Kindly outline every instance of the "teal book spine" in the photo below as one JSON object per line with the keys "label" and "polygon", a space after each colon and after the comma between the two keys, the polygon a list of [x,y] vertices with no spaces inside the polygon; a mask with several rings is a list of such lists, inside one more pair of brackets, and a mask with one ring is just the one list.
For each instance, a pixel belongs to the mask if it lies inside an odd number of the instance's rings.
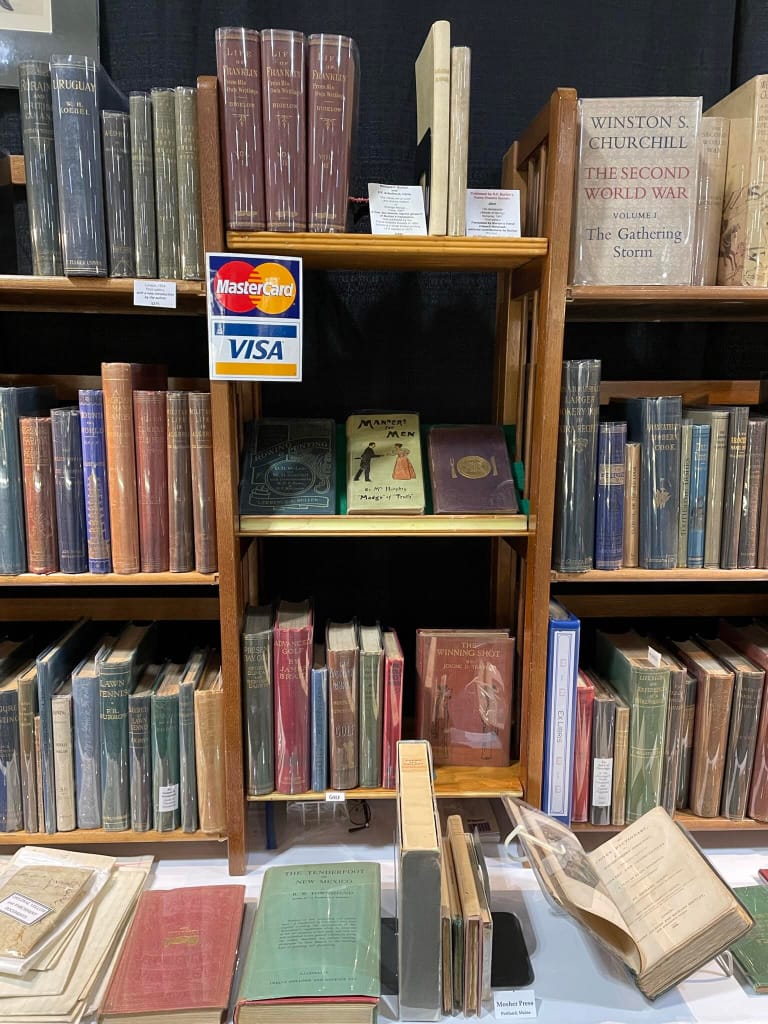
{"label": "teal book spine", "polygon": [[77,828],[100,828],[102,824],[101,809],[101,723],[98,675],[96,671],[92,676],[85,676],[80,673],[73,675],[72,694],[74,728],[73,733],[75,768]]}
{"label": "teal book spine", "polygon": [[180,816],[181,827],[184,832],[195,832],[198,828],[198,812],[196,766],[194,698],[196,680],[181,682],[179,686],[178,707],[179,726]]}
{"label": "teal book spine", "polygon": [[179,802],[180,776],[179,749],[179,705],[178,694],[158,696],[155,692],[152,696],[151,705],[152,778],[154,829],[159,832],[174,831],[180,827],[181,821]]}
{"label": "teal book spine", "polygon": [[0,691],[0,832],[15,832],[23,829],[23,816],[20,769],[18,690],[14,687]]}
{"label": "teal book spine", "polygon": [[361,652],[359,658],[359,685],[360,689],[359,704],[359,783],[361,787],[377,788],[381,786],[382,744],[382,697],[383,675],[383,652]]}
{"label": "teal book spine", "polygon": [[131,829],[140,833],[152,829],[153,817],[152,770],[152,756],[150,722],[151,716],[151,693],[147,691],[130,694],[128,704],[130,800]]}
{"label": "teal book spine", "polygon": [[129,738],[128,717],[128,706],[132,683],[132,666],[127,663],[117,664],[99,663],[99,696],[102,744],[101,748],[102,824],[106,831],[124,831],[130,828]]}

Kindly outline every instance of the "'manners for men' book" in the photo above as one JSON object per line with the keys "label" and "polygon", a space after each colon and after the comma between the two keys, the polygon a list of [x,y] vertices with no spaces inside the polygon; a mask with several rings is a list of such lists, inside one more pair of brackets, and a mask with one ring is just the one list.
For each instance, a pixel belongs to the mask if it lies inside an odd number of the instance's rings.
{"label": "'manners for men' book", "polygon": [[[349,861],[339,863],[268,867],[265,872],[253,930],[242,956],[244,966],[236,999],[235,1014],[236,1024],[254,1024],[281,1019],[281,1008],[285,1008],[285,1020],[300,1024],[342,1020],[348,1024],[374,1024],[380,991],[380,869],[378,863]],[[284,955],[288,946],[292,955]]]}
{"label": "'manners for men' book", "polygon": [[266,795],[275,789],[274,755],[273,648],[273,605],[249,606],[246,611],[241,641],[242,653],[243,689],[246,747],[246,784],[248,796]]}
{"label": "'manners for men' book", "polygon": [[697,199],[698,133],[702,103],[700,97],[589,98],[579,100],[579,146],[572,239],[572,280],[574,284],[614,285],[643,284],[690,285],[692,276]]}
{"label": "'manners for men' book", "polygon": [[409,412],[359,412],[347,418],[346,425],[347,459],[347,514],[423,514],[425,506],[425,498],[418,413]]}
{"label": "'manners for men' book", "polygon": [[517,513],[519,509],[503,427],[493,425],[468,425],[464,426],[435,426],[428,431],[427,442],[434,513]]}

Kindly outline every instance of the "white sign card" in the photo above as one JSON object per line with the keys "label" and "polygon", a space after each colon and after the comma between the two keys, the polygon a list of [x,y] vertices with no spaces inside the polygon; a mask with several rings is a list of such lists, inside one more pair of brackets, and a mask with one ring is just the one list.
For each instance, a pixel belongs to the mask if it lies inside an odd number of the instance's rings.
{"label": "white sign card", "polygon": [[371,229],[373,234],[392,235],[408,235],[425,236],[427,232],[423,189],[418,185],[404,186],[368,183]]}
{"label": "white sign card", "polygon": [[496,189],[468,189],[466,195],[466,236],[489,237],[495,236],[514,237],[521,237],[520,216],[520,190]]}

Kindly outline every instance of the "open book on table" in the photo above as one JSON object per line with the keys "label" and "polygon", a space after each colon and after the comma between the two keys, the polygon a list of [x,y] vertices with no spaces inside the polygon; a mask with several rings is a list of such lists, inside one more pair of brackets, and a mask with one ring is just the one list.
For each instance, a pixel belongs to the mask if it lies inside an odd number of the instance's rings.
{"label": "open book on table", "polygon": [[643,994],[652,999],[684,980],[751,929],[754,920],[718,874],[685,829],[671,819],[663,807],[654,808],[593,851],[586,854],[576,836],[564,825],[512,797],[502,798],[513,825],[520,827],[517,836],[544,892],[626,964]]}

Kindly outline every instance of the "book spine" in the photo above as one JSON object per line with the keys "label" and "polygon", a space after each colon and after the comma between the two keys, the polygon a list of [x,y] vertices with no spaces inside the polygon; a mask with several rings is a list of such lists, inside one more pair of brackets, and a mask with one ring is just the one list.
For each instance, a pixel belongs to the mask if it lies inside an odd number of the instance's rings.
{"label": "book spine", "polygon": [[592,712],[594,693],[593,688],[579,686],[577,690],[576,705],[576,720],[574,744],[573,787],[571,818],[575,822],[587,822],[589,818],[591,742],[593,717]]}
{"label": "book spine", "polygon": [[726,460],[728,444],[728,417],[718,417],[712,419],[710,426],[710,445],[707,490],[707,503],[705,537],[704,568],[719,568],[720,564]]}
{"label": "book spine", "polygon": [[130,124],[129,115],[120,111],[106,111],[101,112],[104,174],[104,196],[110,277],[136,277],[132,181],[131,176]]}
{"label": "book spine", "polygon": [[16,832],[24,827],[21,780],[19,768],[20,761],[19,740],[19,718],[18,693],[14,688],[0,692],[0,832]]}
{"label": "book spine", "polygon": [[200,830],[205,833],[223,833],[226,828],[225,775],[224,770],[224,723],[225,719],[224,696],[222,691],[195,692],[195,740],[197,775],[198,804]]}
{"label": "book spine", "polygon": [[329,677],[329,743],[330,789],[350,789],[358,786],[358,651],[327,651]]}
{"label": "book spine", "polygon": [[328,784],[328,675],[326,666],[313,667],[311,678],[311,748],[312,758],[311,789],[316,792],[326,791]]}
{"label": "book spine", "polygon": [[676,809],[680,810],[688,807],[694,736],[696,700],[698,685],[696,678],[691,675],[687,675],[685,680],[684,703],[681,731],[681,747],[678,783],[676,797]]}
{"label": "book spine", "polygon": [[716,282],[728,147],[729,123],[728,117],[705,117],[701,119],[699,133],[699,168],[692,279],[691,284],[699,286],[714,285]]}
{"label": "book spine", "polygon": [[639,519],[641,446],[639,442],[628,442],[625,447],[625,501],[623,527],[623,549],[622,566],[627,567],[637,567],[639,555]]}
{"label": "book spine", "polygon": [[466,203],[471,73],[471,49],[465,46],[453,46],[451,52],[450,137],[448,163],[448,193],[447,226],[449,235],[462,236],[466,234]]}
{"label": "book spine", "polygon": [[221,143],[226,227],[230,230],[261,231],[265,230],[264,159],[262,128],[261,45],[259,32],[252,28],[217,28],[215,36],[221,127]]}
{"label": "book spine", "polygon": [[102,368],[102,379],[109,508],[113,567],[116,574],[131,574],[139,572],[140,566],[137,500],[137,489],[131,363],[103,363]]}
{"label": "book spine", "polygon": [[575,708],[580,632],[580,622],[574,619],[566,623],[550,618],[547,657],[547,669],[542,796],[542,809],[549,815],[566,824],[570,823],[573,786],[572,771],[574,762]]}
{"label": "book spine", "polygon": [[595,542],[595,568],[605,570],[619,569],[622,565],[623,549],[623,521],[624,509],[626,422],[606,422],[599,424],[598,439],[596,507]]}
{"label": "book spine", "polygon": [[38,802],[38,775],[35,751],[35,713],[37,694],[37,681],[35,675],[23,675],[18,682],[19,759],[23,814],[23,827],[25,832],[37,832],[39,827],[39,817],[42,813],[42,804]]}
{"label": "book spine", "polygon": [[382,733],[382,787],[388,789],[396,789],[397,753],[397,743],[402,737],[403,662],[401,658],[386,658],[385,663],[384,702],[384,711]]}
{"label": "book spine", "polygon": [[358,729],[359,745],[358,761],[359,771],[358,784],[363,787],[379,788],[381,783],[382,718],[381,717],[383,656],[363,652],[360,656],[359,673],[359,725]]}
{"label": "book spine", "polygon": [[51,424],[50,417],[22,417],[19,421],[27,549],[27,564],[29,573],[44,574],[55,572],[58,567],[56,528],[56,513]]}
{"label": "book spine", "polygon": [[353,131],[354,127],[358,76],[358,58],[356,43],[348,37],[329,34],[310,35],[307,44],[308,169],[307,174],[308,230],[314,232],[344,232],[346,227]]}
{"label": "book spine", "polygon": [[179,794],[180,778],[179,755],[179,709],[177,697],[159,697],[153,693],[151,705],[153,811],[154,829],[160,833],[179,829],[180,823]]}
{"label": "book spine", "polygon": [[71,696],[62,694],[53,696],[51,703],[55,784],[56,790],[56,823],[58,832],[71,831],[76,828],[75,786],[72,735],[72,707]]}
{"label": "book spine", "polygon": [[101,811],[101,737],[99,703],[99,686],[98,677],[74,676],[72,682],[73,723],[77,828],[83,829],[100,828],[102,824]]}
{"label": "book spine", "polygon": [[693,424],[689,421],[682,421],[681,426],[679,511],[677,561],[677,567],[687,567],[688,536],[689,526],[689,510],[692,434]]}
{"label": "book spine", "polygon": [[136,278],[155,278],[157,274],[157,248],[151,99],[149,93],[136,91],[129,94],[130,142],[133,225]]}
{"label": "book spine", "polygon": [[167,448],[169,568],[171,572],[188,572],[194,568],[194,535],[192,513],[192,495],[188,396],[186,392],[167,392]]}
{"label": "book spine", "polygon": [[247,796],[256,796],[269,794],[275,790],[272,658],[272,638],[270,634],[242,634],[243,690],[247,747]]}
{"label": "book spine", "polygon": [[180,86],[175,89],[175,116],[176,156],[178,187],[179,254],[180,277],[185,280],[202,280],[204,275],[204,253],[203,248],[197,120],[197,88]]}
{"label": "book spine", "polygon": [[136,832],[145,832],[152,828],[153,805],[152,790],[152,753],[150,727],[151,707],[151,695],[147,692],[131,694],[128,699],[128,709],[130,816],[131,829]]}
{"label": "book spine", "polygon": [[672,817],[675,810],[682,752],[685,712],[686,683],[687,673],[684,668],[675,666],[670,667],[669,698],[666,717],[662,780],[660,803]]}
{"label": "book spine", "polygon": [[130,800],[128,714],[128,706],[131,689],[131,668],[123,665],[112,667],[109,663],[99,664],[99,702],[101,745],[101,793],[103,828],[107,831],[124,831],[130,828]]}
{"label": "book spine", "polygon": [[[277,792],[291,795],[309,790],[311,782],[310,733],[310,694],[312,650],[312,638],[308,630],[284,630],[274,627],[274,720],[275,742],[275,788]],[[330,667],[329,663],[329,692],[330,688]]]}
{"label": "book spine", "polygon": [[198,809],[195,740],[195,687],[189,683],[182,683],[179,688],[179,744],[180,788],[179,793],[181,830],[185,832],[195,832],[198,828]]}
{"label": "book spine", "polygon": [[593,700],[593,712],[591,746],[591,780],[589,821],[595,825],[610,824],[612,795],[615,718],[615,704],[612,700]]}
{"label": "book spine", "polygon": [[54,470],[59,567],[62,572],[75,574],[88,572],[88,557],[80,416],[78,408],[59,408],[51,410],[51,424]]}
{"label": "book spine", "polygon": [[626,821],[632,822],[660,803],[667,708],[669,696],[669,669],[659,671],[638,669],[633,687],[633,698],[630,708],[630,732],[627,773],[627,794]]}
{"label": "book spine", "polygon": [[53,126],[50,71],[48,63],[40,61],[21,61],[19,65],[19,95],[21,118],[22,145],[24,157],[27,206],[29,215],[33,271],[34,275],[61,276],[63,269],[59,231],[59,213]]}
{"label": "book spine", "polygon": [[679,395],[639,399],[637,405],[631,403],[639,413],[633,424],[634,439],[642,443],[639,557],[639,567],[656,570],[676,568],[679,517],[681,402]]}
{"label": "book spine", "polygon": [[706,424],[694,424],[691,439],[691,458],[689,499],[687,564],[688,568],[703,568],[704,562],[707,503],[710,433],[710,426]]}
{"label": "book spine", "polygon": [[261,32],[261,56],[266,217],[267,229],[274,231],[307,231],[306,162],[306,73],[305,36],[299,32],[268,29]]}
{"label": "book spine", "polygon": [[727,445],[727,453],[722,506],[723,510],[720,561],[721,568],[734,569],[738,567],[739,537],[746,457],[747,433],[749,407],[735,406],[730,411]]}
{"label": "book spine", "polygon": [[0,388],[0,575],[14,575],[24,572],[26,568],[25,518],[19,433],[18,400],[16,388]]}
{"label": "book spine", "polygon": [[40,714],[34,715],[34,733],[35,755],[36,779],[36,797],[38,812],[38,826],[37,831],[44,834],[46,830],[44,822],[45,799],[44,794],[44,774],[42,762],[42,752],[41,725]]}
{"label": "book spine", "polygon": [[64,275],[107,276],[107,253],[104,212],[102,162],[99,114],[97,99],[97,66],[92,59],[82,56],[52,56],[50,62],[52,97],[52,112],[56,157],[63,268]]}
{"label": "book spine", "polygon": [[728,740],[722,790],[721,813],[723,817],[733,820],[742,820],[746,816],[749,788],[754,761],[760,710],[764,686],[764,673],[748,673],[737,671],[735,675]]}
{"label": "book spine", "polygon": [[613,778],[611,805],[611,825],[624,825],[626,820],[627,771],[628,755],[630,711],[627,705],[617,706],[615,720]]}
{"label": "book spine", "polygon": [[744,285],[758,287],[768,287],[768,260],[766,256],[762,227],[767,213],[763,184],[765,179],[765,169],[768,158],[768,98],[765,87],[756,84],[754,92],[754,106],[750,129],[752,135],[746,205],[746,232],[743,271]]}
{"label": "book spine", "polygon": [[555,570],[563,572],[581,572],[593,568],[595,509],[595,486],[599,408],[600,362],[596,360],[573,360],[563,362],[561,388],[555,506],[556,514],[553,542],[553,562]]}
{"label": "book spine", "polygon": [[196,572],[208,574],[217,572],[217,540],[216,529],[210,393],[204,392],[191,392],[188,397],[189,407],[189,425],[194,546]]}
{"label": "book spine", "polygon": [[689,804],[691,812],[701,817],[715,817],[719,814],[723,782],[734,679],[730,672],[719,675],[702,671],[698,680],[695,726],[689,793]]}
{"label": "book spine", "polygon": [[179,245],[178,178],[176,154],[175,94],[173,89],[151,89],[153,135],[153,149],[155,180],[155,213],[157,248],[157,274],[160,279],[177,279],[179,275]]}
{"label": "book spine", "polygon": [[164,572],[169,570],[169,509],[167,467],[167,446],[166,391],[133,391],[135,433],[140,563],[141,572]]}
{"label": "book spine", "polygon": [[766,446],[766,433],[768,422],[764,419],[750,419],[747,425],[747,441],[744,480],[740,513],[741,519],[739,530],[738,569],[756,568],[758,559],[758,529],[763,487],[763,474]]}
{"label": "book spine", "polygon": [[103,397],[102,390],[79,390],[79,402],[82,455],[83,481],[87,534],[88,568],[91,573],[101,574],[110,572],[112,567],[110,527]]}

